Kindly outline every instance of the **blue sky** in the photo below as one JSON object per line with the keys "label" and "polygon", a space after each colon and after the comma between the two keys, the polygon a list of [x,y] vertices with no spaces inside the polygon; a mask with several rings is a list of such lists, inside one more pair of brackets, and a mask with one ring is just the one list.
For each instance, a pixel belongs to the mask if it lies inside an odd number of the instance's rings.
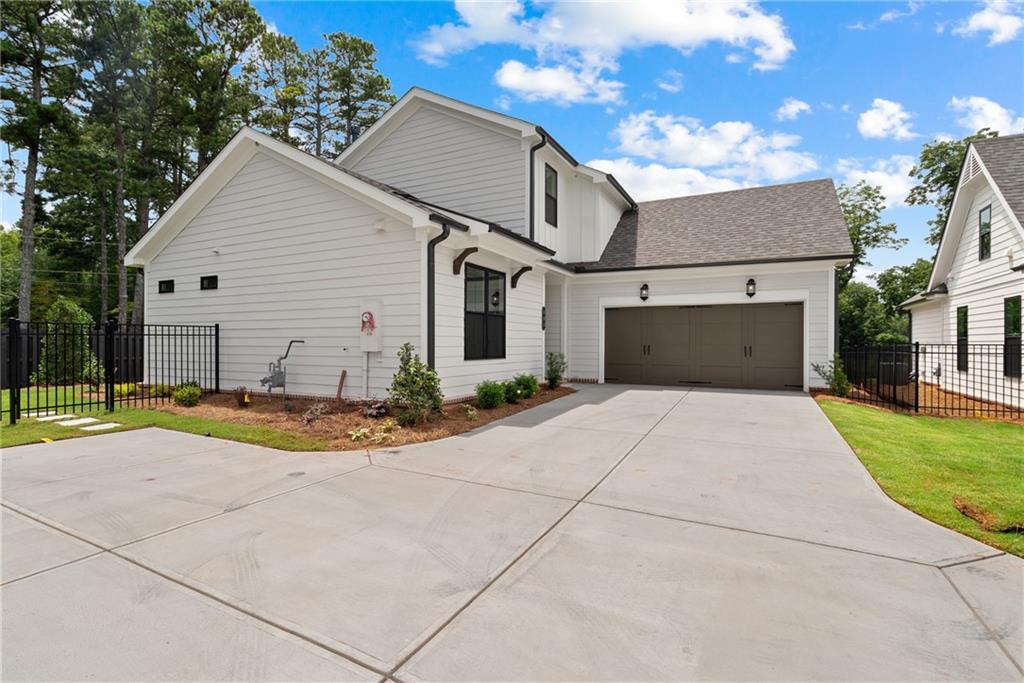
{"label": "blue sky", "polygon": [[[968,3],[861,2],[588,4],[493,2],[485,4],[414,3],[256,2],[256,7],[272,29],[293,36],[303,49],[321,45],[323,32],[344,31],[364,37],[377,45],[380,66],[399,95],[414,84],[541,124],[578,158],[614,173],[636,197],[643,199],[830,176],[840,183],[865,178],[883,186],[892,203],[886,214],[911,242],[903,250],[871,253],[871,271],[910,261],[933,251],[924,241],[931,209],[901,205],[909,184],[906,173],[923,144],[939,136],[960,137],[984,124],[996,126],[1005,134],[1024,130],[1024,6],[1018,2],[994,0]],[[4,198],[4,223],[16,221],[11,198]]]}

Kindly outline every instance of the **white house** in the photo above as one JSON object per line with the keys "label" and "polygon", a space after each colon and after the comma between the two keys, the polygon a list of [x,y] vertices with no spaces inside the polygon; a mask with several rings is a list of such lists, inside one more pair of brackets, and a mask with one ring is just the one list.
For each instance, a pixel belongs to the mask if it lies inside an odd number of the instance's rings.
{"label": "white house", "polygon": [[[403,343],[411,342],[439,373],[447,397],[469,396],[480,381],[543,372],[546,351],[563,352],[568,359],[570,377],[580,381],[803,389],[820,383],[810,364],[831,359],[835,336],[835,266],[848,262],[852,249],[830,179],[639,203],[611,176],[580,163],[540,126],[415,88],[331,164],[249,129],[242,129],[127,256],[131,265],[145,268],[147,322],[221,324],[221,386],[254,386],[291,339],[301,339],[287,360],[289,393],[333,396],[341,370],[347,372],[346,397],[385,396]],[[372,314],[372,331],[360,326]]]}
{"label": "white house", "polygon": [[908,299],[902,306],[911,314],[911,339],[924,345],[920,362],[919,377],[951,391],[1021,406],[1021,305],[1024,283],[1024,134],[976,140],[969,145],[927,290]]}

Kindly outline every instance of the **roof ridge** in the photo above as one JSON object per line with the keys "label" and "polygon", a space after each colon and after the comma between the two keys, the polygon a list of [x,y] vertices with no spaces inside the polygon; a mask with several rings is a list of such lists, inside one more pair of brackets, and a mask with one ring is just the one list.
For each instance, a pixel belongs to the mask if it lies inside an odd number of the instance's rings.
{"label": "roof ridge", "polygon": [[820,183],[829,183],[834,185],[834,180],[829,177],[820,178],[814,179],[769,185],[762,185],[718,191],[676,196],[638,202],[639,205],[695,198],[762,190],[768,190],[807,184]]}

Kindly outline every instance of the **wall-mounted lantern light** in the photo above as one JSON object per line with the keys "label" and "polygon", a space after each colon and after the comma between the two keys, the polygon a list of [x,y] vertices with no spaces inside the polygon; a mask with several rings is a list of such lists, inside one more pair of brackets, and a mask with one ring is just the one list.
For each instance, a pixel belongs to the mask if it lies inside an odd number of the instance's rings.
{"label": "wall-mounted lantern light", "polygon": [[756,293],[756,283],[754,279],[749,278],[746,284],[746,293],[748,297],[754,297]]}
{"label": "wall-mounted lantern light", "polygon": [[649,288],[648,284],[644,283],[640,289],[640,297],[642,301],[646,301],[649,297]]}
{"label": "wall-mounted lantern light", "polygon": [[494,291],[491,296],[491,303],[492,307],[498,307],[500,300],[498,291]]}

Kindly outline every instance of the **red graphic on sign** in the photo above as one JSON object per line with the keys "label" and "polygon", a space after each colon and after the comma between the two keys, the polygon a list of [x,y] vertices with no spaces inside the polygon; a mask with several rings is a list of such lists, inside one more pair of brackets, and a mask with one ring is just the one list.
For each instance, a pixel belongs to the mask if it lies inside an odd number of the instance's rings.
{"label": "red graphic on sign", "polygon": [[363,311],[361,317],[360,332],[372,336],[374,333],[376,326],[375,320],[372,312],[368,311]]}

